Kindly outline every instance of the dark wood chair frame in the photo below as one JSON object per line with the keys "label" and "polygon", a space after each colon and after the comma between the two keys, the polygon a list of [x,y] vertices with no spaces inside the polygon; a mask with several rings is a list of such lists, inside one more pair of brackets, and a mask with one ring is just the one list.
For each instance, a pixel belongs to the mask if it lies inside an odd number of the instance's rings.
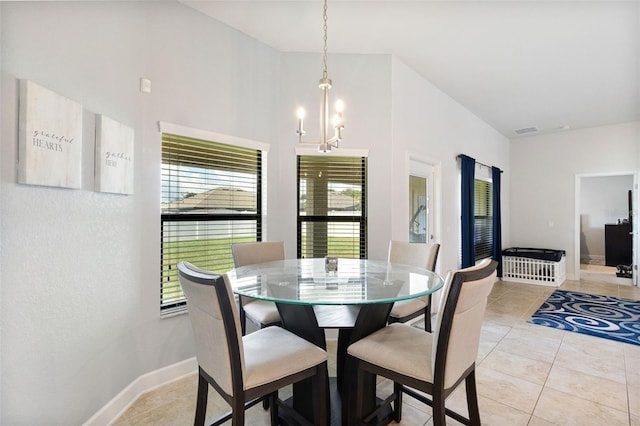
{"label": "dark wood chair frame", "polygon": [[245,410],[266,399],[271,407],[270,418],[271,426],[279,425],[279,409],[285,411],[288,417],[293,419],[301,425],[311,425],[311,423],[277,397],[278,389],[310,378],[312,387],[312,398],[316,402],[315,419],[315,425],[328,425],[328,374],[326,362],[284,377],[272,382],[246,390],[243,389],[242,365],[238,339],[243,337],[237,335],[236,322],[231,305],[228,303],[229,295],[222,276],[201,274],[195,271],[187,270],[184,265],[178,264],[179,273],[189,280],[204,285],[214,286],[220,305],[229,352],[232,375],[232,395],[227,394],[203,368],[199,366],[198,388],[194,426],[204,425],[205,421],[208,393],[208,385],[212,386],[231,407],[231,411],[216,419],[209,425],[217,426],[231,419],[234,426],[244,425],[245,415]]}
{"label": "dark wood chair frame", "polygon": [[[481,280],[491,275],[497,267],[497,262],[492,261],[482,269],[463,272],[457,272],[452,279],[451,284],[442,316],[441,328],[438,337],[438,350],[435,361],[433,383],[423,381],[364,361],[347,354],[347,371],[351,372],[352,377],[346,381],[349,391],[351,408],[350,417],[345,424],[354,425],[367,425],[378,418],[378,414],[393,403],[393,420],[400,423],[402,416],[402,395],[405,393],[432,407],[433,411],[433,426],[443,426],[447,423],[444,417],[448,416],[463,424],[477,426],[481,425],[477,396],[477,391],[475,377],[475,363],[472,364],[450,388],[445,389],[444,384],[446,363],[449,339],[456,307],[461,290],[464,282]],[[359,394],[364,382],[372,380],[372,374],[375,381],[375,375],[384,376],[394,382],[394,392],[367,415],[362,414],[368,405]],[[465,381],[469,419],[445,407],[445,400],[457,387],[463,381]],[[413,390],[413,388],[429,394],[431,399]],[[382,423],[387,422],[392,419],[385,418]]]}
{"label": "dark wood chair frame", "polygon": [[[432,332],[431,314],[432,308],[432,296],[431,294],[427,296],[427,304],[423,310],[418,310],[405,316],[401,317],[397,317],[389,316],[388,324],[390,324],[398,322],[405,323],[420,316],[420,315],[424,315],[424,330],[428,332]],[[426,268],[434,272],[436,266],[440,247],[439,243],[435,248],[436,252],[433,259],[433,263]]]}

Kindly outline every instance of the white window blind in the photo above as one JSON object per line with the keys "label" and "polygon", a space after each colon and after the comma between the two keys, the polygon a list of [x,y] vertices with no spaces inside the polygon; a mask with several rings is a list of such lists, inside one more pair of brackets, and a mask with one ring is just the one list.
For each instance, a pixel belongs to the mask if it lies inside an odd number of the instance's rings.
{"label": "white window blind", "polygon": [[261,240],[261,187],[262,151],[258,150],[186,137],[173,134],[162,133],[161,197],[161,312],[170,313],[185,309],[186,300],[178,282],[176,264],[181,261],[188,261],[199,267],[221,273],[233,268],[231,243]]}
{"label": "white window blind", "polygon": [[298,224],[297,249],[299,258],[311,258],[332,255],[347,258],[367,258],[366,178],[367,168],[367,157],[346,157],[330,155],[325,156],[301,155],[298,158]]}

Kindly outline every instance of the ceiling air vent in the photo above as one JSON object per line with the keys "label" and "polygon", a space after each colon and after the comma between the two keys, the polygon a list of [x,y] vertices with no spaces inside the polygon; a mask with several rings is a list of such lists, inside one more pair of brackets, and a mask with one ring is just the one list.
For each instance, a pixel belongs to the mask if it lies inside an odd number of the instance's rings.
{"label": "ceiling air vent", "polygon": [[515,131],[516,134],[522,134],[538,132],[538,128],[536,127],[529,127],[525,128],[517,129]]}

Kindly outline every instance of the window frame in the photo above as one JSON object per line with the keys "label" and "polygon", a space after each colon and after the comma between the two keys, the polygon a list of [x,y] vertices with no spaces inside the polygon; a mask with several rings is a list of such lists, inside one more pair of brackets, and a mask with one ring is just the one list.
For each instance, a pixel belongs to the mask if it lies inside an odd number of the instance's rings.
{"label": "window frame", "polygon": [[[301,215],[301,201],[300,197],[301,193],[300,165],[301,157],[327,156],[327,154],[321,154],[302,149],[296,149],[296,220],[297,224],[296,237],[297,257],[302,259],[303,255],[302,238],[303,225],[307,223],[337,223],[342,224],[355,223],[359,223],[358,242],[358,258],[362,259],[366,259],[368,255],[368,230],[367,223],[368,219],[367,198],[368,150],[342,150],[339,156],[334,152],[329,155],[332,157],[349,157],[360,161],[362,175],[360,180],[361,196],[361,214],[357,216],[355,215],[343,216],[321,215]],[[328,256],[336,253],[327,253]]]}
{"label": "window frame", "polygon": [[[266,190],[266,170],[267,154],[270,146],[267,144],[199,129],[195,129],[170,123],[159,122],[161,161],[160,159],[161,173],[164,168],[162,158],[164,135],[167,134],[222,145],[228,145],[231,149],[240,148],[255,150],[257,156],[256,181],[255,185],[256,193],[256,208],[255,213],[179,213],[175,212],[165,213],[160,208],[160,292],[159,297],[161,318],[186,313],[186,298],[167,303],[164,294],[166,284],[165,279],[168,275],[164,272],[165,267],[163,259],[165,246],[165,223],[193,222],[197,223],[204,222],[255,221],[255,241],[261,241],[265,234]],[[232,269],[231,243],[229,243],[227,256]],[[166,289],[171,290],[175,285],[174,280]],[[161,175],[161,191],[165,176]],[[160,202],[161,207],[163,199],[161,195]],[[221,270],[215,272],[227,272]]]}

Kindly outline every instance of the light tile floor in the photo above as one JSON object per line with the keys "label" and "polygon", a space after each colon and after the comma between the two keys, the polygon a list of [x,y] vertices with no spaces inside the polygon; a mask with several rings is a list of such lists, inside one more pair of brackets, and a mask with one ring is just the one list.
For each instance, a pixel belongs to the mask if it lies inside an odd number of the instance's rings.
{"label": "light tile floor", "polygon": [[[640,426],[640,347],[530,324],[526,321],[554,289],[550,287],[498,281],[495,285],[490,297],[481,338],[477,367],[477,381],[481,418],[484,425],[516,426],[520,425],[539,426],[557,425],[602,426],[620,425]],[[118,426],[151,425],[193,425],[197,376],[193,374],[143,395],[113,424]],[[580,281],[566,281],[560,288],[631,299],[640,299],[640,288],[584,279]],[[430,408],[405,395],[402,425],[432,426]],[[268,425],[268,414],[258,405],[247,411],[247,425]],[[212,419],[227,410],[226,404],[211,389],[207,418]],[[447,401],[447,407],[466,414],[465,394],[463,385]],[[381,395],[392,387],[389,381],[381,381],[378,388]],[[335,342],[329,341],[330,354],[335,353]],[[335,371],[335,360],[330,358],[330,371]],[[447,424],[460,425],[457,421],[447,418]]]}

